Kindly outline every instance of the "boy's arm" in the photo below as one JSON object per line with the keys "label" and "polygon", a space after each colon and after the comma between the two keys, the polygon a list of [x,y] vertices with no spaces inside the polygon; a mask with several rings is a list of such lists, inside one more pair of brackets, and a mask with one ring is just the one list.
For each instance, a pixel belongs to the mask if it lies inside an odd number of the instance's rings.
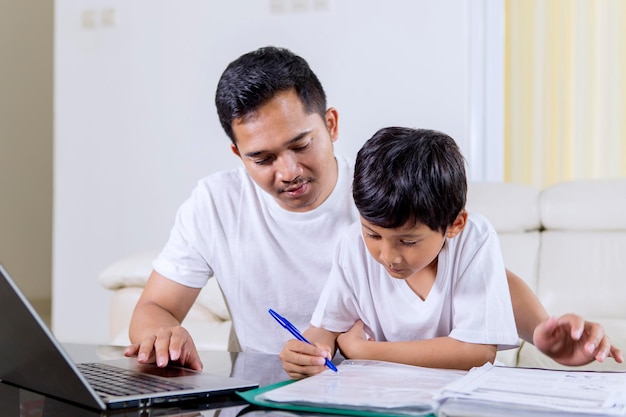
{"label": "boy's arm", "polygon": [[299,379],[320,373],[325,370],[325,358],[332,360],[336,349],[336,340],[339,333],[334,333],[324,329],[311,326],[302,334],[311,344],[294,339],[288,340],[285,344],[279,356],[283,364],[284,369],[292,379]]}
{"label": "boy's arm", "polygon": [[355,359],[381,360],[418,366],[439,368],[462,369],[467,370],[495,360],[496,346],[490,345],[466,343],[449,337],[440,337],[422,340],[399,342],[379,342],[367,340],[363,328],[363,324],[359,321],[347,332],[338,336],[337,343],[342,353],[346,358]]}

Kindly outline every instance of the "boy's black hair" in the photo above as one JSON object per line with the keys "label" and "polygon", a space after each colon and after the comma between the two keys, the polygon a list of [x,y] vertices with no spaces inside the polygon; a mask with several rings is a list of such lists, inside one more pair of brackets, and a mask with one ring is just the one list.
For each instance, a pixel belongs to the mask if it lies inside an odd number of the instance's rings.
{"label": "boy's black hair", "polygon": [[426,225],[431,229],[444,233],[464,208],[466,203],[467,185],[465,169],[465,161],[455,141],[444,133],[432,130],[397,127],[388,127],[380,130],[366,142],[357,155],[353,185],[353,197],[361,216],[370,223],[385,228],[398,228],[410,221]]}
{"label": "boy's black hair", "polygon": [[245,54],[229,64],[220,78],[216,92],[215,101],[220,122],[224,130],[235,145],[236,139],[233,134],[232,123],[234,119],[245,117],[279,93],[294,88],[308,113],[319,113],[324,119],[326,108],[326,96],[320,81],[304,59],[285,48],[266,46]]}

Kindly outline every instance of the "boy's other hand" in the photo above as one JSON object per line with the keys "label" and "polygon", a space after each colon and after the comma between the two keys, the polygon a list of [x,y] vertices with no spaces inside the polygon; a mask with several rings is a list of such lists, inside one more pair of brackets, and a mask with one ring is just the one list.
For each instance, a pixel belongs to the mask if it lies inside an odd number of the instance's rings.
{"label": "boy's other hand", "polygon": [[356,358],[363,357],[363,351],[364,343],[372,340],[365,330],[365,326],[361,320],[358,320],[350,330],[338,336],[337,341],[338,347],[344,357],[349,358]]}
{"label": "boy's other hand", "polygon": [[576,314],[566,314],[560,317],[550,317],[537,326],[533,334],[533,344],[542,352],[561,364],[569,366],[578,366],[587,364],[595,360],[602,362],[608,357],[613,357],[616,362],[623,363],[622,351],[611,344],[609,339],[604,332],[604,328],[598,323],[586,321]]}

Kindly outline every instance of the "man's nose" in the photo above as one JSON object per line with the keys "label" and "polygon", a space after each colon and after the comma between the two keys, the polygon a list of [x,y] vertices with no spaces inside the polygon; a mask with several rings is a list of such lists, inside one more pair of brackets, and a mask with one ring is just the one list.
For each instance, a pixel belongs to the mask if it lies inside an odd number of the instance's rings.
{"label": "man's nose", "polygon": [[296,156],[290,153],[286,153],[278,158],[276,162],[277,175],[280,180],[286,182],[290,182],[294,180],[302,174],[302,169]]}

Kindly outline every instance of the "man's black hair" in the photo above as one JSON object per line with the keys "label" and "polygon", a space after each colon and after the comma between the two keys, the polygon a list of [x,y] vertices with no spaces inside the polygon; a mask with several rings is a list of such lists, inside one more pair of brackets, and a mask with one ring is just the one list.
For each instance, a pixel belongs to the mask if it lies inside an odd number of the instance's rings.
{"label": "man's black hair", "polygon": [[229,64],[220,78],[216,92],[215,101],[220,122],[224,130],[234,144],[236,143],[232,128],[233,121],[238,118],[244,118],[281,92],[294,89],[302,102],[307,112],[320,114],[323,119],[326,109],[326,96],[320,81],[304,59],[285,48],[266,46],[245,54]]}

